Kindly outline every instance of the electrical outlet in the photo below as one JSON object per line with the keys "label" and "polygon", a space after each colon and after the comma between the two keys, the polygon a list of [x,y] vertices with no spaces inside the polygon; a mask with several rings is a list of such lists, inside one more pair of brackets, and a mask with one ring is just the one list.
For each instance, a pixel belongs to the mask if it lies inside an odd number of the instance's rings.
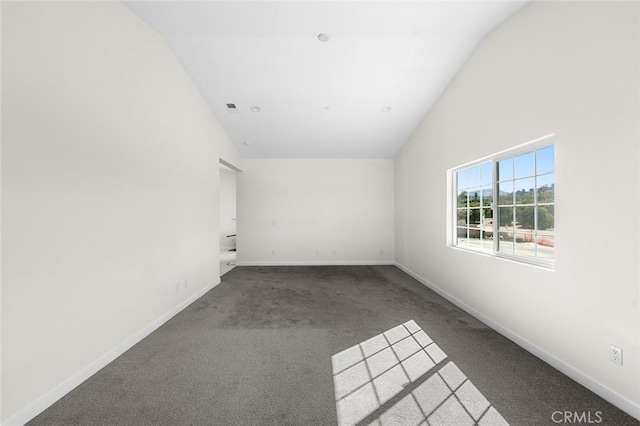
{"label": "electrical outlet", "polygon": [[335,255],[336,254],[336,250],[332,250],[332,254]]}
{"label": "electrical outlet", "polygon": [[618,365],[622,366],[622,361],[623,363],[622,356],[622,349],[613,345],[610,345],[610,361]]}
{"label": "electrical outlet", "polygon": [[273,249],[271,252],[272,255],[275,255],[276,253],[275,249],[274,251]]}
{"label": "electrical outlet", "polygon": [[316,250],[316,255],[320,255],[320,251],[318,250]]}
{"label": "electrical outlet", "polygon": [[188,281],[189,280],[185,279],[183,285],[184,283],[184,285],[185,290],[188,286]]}
{"label": "electrical outlet", "polygon": [[381,255],[385,254],[384,253],[383,249],[381,249],[379,253]]}
{"label": "electrical outlet", "polygon": [[176,283],[176,292],[179,292],[180,288],[180,283]]}

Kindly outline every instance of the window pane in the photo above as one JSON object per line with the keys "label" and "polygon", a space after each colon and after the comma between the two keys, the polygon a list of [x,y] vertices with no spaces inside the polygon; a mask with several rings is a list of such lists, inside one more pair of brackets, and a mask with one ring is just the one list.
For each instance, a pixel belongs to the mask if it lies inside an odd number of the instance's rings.
{"label": "window pane", "polygon": [[467,169],[468,173],[468,187],[475,187],[480,186],[480,168],[479,166],[475,166]]}
{"label": "window pane", "polygon": [[493,253],[493,240],[491,239],[486,239],[484,236],[481,242],[481,251],[491,254]]}
{"label": "window pane", "polygon": [[480,224],[480,210],[479,208],[469,209],[469,220],[470,226],[476,226]]}
{"label": "window pane", "polygon": [[514,210],[513,207],[499,207],[498,213],[499,215],[498,219],[500,220],[498,224],[501,231],[504,230],[512,229],[513,218],[513,214]]}
{"label": "window pane", "polygon": [[535,153],[531,152],[515,157],[514,162],[514,168],[515,178],[520,178],[532,176],[534,175],[534,154]]}
{"label": "window pane", "polygon": [[482,227],[484,230],[484,238],[491,239],[493,238],[493,210],[486,208],[482,212]]}
{"label": "window pane", "polygon": [[457,212],[457,226],[466,226],[467,224],[467,209],[458,209]]}
{"label": "window pane", "polygon": [[535,210],[535,206],[527,206],[525,207],[516,207],[516,216],[517,230],[520,232],[524,232],[533,233],[535,226],[535,216],[534,218]]}
{"label": "window pane", "polygon": [[480,240],[481,232],[479,228],[470,228],[468,231],[468,239],[469,247],[477,248],[481,248]]}
{"label": "window pane", "polygon": [[469,206],[472,207],[476,207],[480,206],[480,190],[479,188],[469,189],[468,199],[469,197]]}
{"label": "window pane", "polygon": [[534,242],[534,238],[532,234],[516,234],[515,241],[515,254],[521,256],[532,257],[536,258],[536,246]]}
{"label": "window pane", "polygon": [[468,174],[466,169],[457,172],[456,180],[457,182],[457,188],[458,190],[467,188],[467,176]]}
{"label": "window pane", "polygon": [[500,181],[505,180],[509,180],[513,179],[513,158],[502,160],[498,162],[498,180]]}
{"label": "window pane", "polygon": [[511,205],[514,203],[513,194],[513,184],[512,180],[507,182],[503,182],[498,185],[498,195],[499,193],[498,201],[499,205]]}
{"label": "window pane", "polygon": [[493,251],[493,241],[485,239],[484,233],[480,235],[480,239],[472,239],[474,238],[469,239],[469,248],[491,254]]}
{"label": "window pane", "polygon": [[486,220],[487,219],[491,219],[493,218],[493,210],[490,208],[484,208],[483,211],[483,218],[485,221],[485,226],[491,225],[492,224],[492,219],[491,221],[491,223],[487,223]]}
{"label": "window pane", "polygon": [[461,190],[459,190],[458,193],[457,200],[458,198],[457,207],[460,208],[466,208],[467,206],[467,191]]}
{"label": "window pane", "polygon": [[538,231],[542,233],[549,234],[553,234],[554,230],[554,205],[546,205],[544,206],[537,206],[538,224]]}
{"label": "window pane", "polygon": [[536,151],[536,173],[541,174],[549,172],[554,171],[555,167],[554,162],[554,155],[555,147],[551,146],[546,148]]}
{"label": "window pane", "polygon": [[487,187],[482,189],[482,205],[485,206],[491,206],[492,202],[493,202],[492,195],[492,191],[491,187]]}
{"label": "window pane", "polygon": [[492,169],[492,162],[488,162],[481,165],[480,164],[481,185],[485,186],[486,185],[492,185],[493,178]]}
{"label": "window pane", "polygon": [[515,199],[516,204],[534,204],[534,198],[535,178],[528,178],[526,179],[520,179],[514,181],[515,185]]}
{"label": "window pane", "polygon": [[554,174],[550,174],[546,175],[537,177],[537,203],[554,203],[554,192],[555,188],[554,181]]}
{"label": "window pane", "polygon": [[554,254],[555,246],[554,237],[550,236],[538,236],[537,241],[537,250],[539,259],[550,260],[554,260]]}
{"label": "window pane", "polygon": [[456,245],[463,247],[465,247],[468,245],[467,242],[467,229],[465,228],[457,228],[457,238]]}
{"label": "window pane", "polygon": [[512,254],[514,253],[513,234],[511,233],[507,233],[499,232],[498,248],[498,252]]}

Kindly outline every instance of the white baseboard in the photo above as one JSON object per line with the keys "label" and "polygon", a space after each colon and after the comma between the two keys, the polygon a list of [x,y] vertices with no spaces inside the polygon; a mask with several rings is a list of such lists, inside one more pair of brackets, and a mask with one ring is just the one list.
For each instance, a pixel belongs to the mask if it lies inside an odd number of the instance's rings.
{"label": "white baseboard", "polygon": [[623,411],[640,420],[640,405],[637,404],[571,366],[505,327],[489,317],[481,313],[440,288],[398,262],[394,262],[397,267],[418,281],[485,324],[496,331],[564,374],[609,402]]}
{"label": "white baseboard", "polygon": [[396,262],[389,260],[383,261],[237,261],[235,266],[364,266],[387,265],[394,265]]}
{"label": "white baseboard", "polygon": [[221,282],[219,278],[217,280],[209,284],[130,337],[125,340],[96,360],[68,379],[44,395],[4,422],[2,426],[22,426],[34,418],[86,380],[157,329],[170,319],[202,296]]}

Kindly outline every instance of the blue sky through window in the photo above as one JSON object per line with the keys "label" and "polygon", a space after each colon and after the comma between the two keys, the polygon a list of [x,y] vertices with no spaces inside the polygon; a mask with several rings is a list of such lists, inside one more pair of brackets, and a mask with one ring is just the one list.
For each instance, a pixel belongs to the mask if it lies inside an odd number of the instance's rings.
{"label": "blue sky through window", "polygon": [[536,173],[539,174],[547,173],[555,170],[555,151],[554,146],[550,146],[536,151]]}

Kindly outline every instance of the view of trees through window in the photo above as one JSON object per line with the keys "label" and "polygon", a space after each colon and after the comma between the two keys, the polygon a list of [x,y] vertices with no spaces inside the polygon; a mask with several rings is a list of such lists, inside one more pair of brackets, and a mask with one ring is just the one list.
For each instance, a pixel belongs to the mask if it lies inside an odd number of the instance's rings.
{"label": "view of trees through window", "polygon": [[457,172],[457,235],[458,245],[462,247],[468,247],[489,252],[493,252],[493,167],[492,162],[486,162]]}
{"label": "view of trees through window", "polygon": [[[528,258],[541,263],[550,263],[554,260],[555,234],[555,218],[554,214],[555,192],[555,154],[554,145],[510,157],[504,157],[462,169],[456,172],[456,221],[455,246],[490,253],[497,252],[504,255]],[[497,191],[494,198],[494,187]]]}

